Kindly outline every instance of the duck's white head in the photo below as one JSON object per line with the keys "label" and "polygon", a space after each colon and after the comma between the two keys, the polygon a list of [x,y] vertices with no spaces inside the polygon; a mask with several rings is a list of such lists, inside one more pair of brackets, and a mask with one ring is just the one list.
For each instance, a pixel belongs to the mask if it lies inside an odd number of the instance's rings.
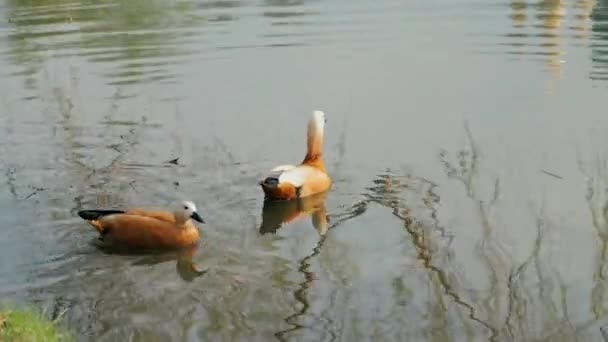
{"label": "duck's white head", "polygon": [[324,111],[316,110],[312,113],[311,123],[312,122],[317,132],[317,134],[321,134],[322,135],[324,131],[324,127],[327,120],[326,119]]}
{"label": "duck's white head", "polygon": [[206,223],[205,222],[202,218],[197,212],[196,205],[191,201],[183,201],[177,211],[183,218],[190,218],[202,223]]}

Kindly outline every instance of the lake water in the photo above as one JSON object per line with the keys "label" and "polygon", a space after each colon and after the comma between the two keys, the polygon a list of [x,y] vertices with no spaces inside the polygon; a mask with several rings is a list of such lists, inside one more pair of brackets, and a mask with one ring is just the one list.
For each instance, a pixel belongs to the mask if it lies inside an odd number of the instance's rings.
{"label": "lake water", "polygon": [[[281,341],[548,341],[601,340],[600,329],[608,320],[608,0],[454,0],[450,1],[376,0],[220,0],[216,1],[106,0],[0,0],[0,228],[0,299],[37,305],[53,318],[58,317],[83,340]],[[95,232],[75,214],[82,208],[166,207],[178,199],[193,199],[206,221],[199,249],[180,255],[127,254],[103,250],[94,244]],[[328,119],[324,155],[335,186],[297,219],[282,224],[298,207],[265,206],[257,181],[274,165],[299,162],[304,155],[306,120],[315,109],[325,110]],[[192,264],[207,271],[201,276],[192,273]]]}

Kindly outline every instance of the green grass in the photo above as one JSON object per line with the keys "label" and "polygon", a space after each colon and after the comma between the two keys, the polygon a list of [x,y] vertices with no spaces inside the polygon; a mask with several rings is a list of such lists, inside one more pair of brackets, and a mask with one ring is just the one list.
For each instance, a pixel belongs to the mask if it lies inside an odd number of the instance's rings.
{"label": "green grass", "polygon": [[48,320],[44,315],[37,310],[33,309],[18,309],[4,308],[0,310],[0,342],[11,342],[48,341],[52,342],[59,341],[74,341],[73,337],[68,333],[63,331],[57,326],[56,322]]}

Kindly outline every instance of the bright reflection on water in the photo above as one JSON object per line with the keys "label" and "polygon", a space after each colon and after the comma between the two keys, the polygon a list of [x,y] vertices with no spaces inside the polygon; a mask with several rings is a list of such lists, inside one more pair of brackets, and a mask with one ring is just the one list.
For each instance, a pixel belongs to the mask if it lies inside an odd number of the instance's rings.
{"label": "bright reflection on water", "polygon": [[[599,327],[608,323],[608,181],[608,122],[605,105],[608,88],[608,1],[596,0],[484,1],[261,0],[191,1],[124,0],[84,1],[4,0],[0,2],[0,100],[3,112],[0,118],[0,226],[0,292],[2,299],[39,305],[53,318],[60,317],[83,340],[302,340],[463,341],[600,340]],[[147,254],[119,252],[97,247],[93,230],[75,215],[80,208],[138,206],[165,207],[177,199],[192,199],[205,217],[200,248],[179,253]],[[313,109],[325,110],[328,118],[325,157],[335,185],[329,193],[297,203],[265,204],[257,182],[273,165],[298,162],[304,155],[306,118]]]}

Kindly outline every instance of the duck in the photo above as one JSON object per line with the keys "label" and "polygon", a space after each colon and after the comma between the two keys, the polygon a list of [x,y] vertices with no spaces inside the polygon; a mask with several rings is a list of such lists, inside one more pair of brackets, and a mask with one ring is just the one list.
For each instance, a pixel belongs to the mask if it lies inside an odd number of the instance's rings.
{"label": "duck", "polygon": [[267,176],[262,179],[259,183],[265,195],[265,200],[290,200],[307,197],[319,193],[326,192],[330,187],[332,183],[331,179],[327,173],[323,159],[323,148],[324,132],[326,121],[325,112],[316,109],[309,120],[307,128],[307,152],[302,162],[298,165],[281,165],[273,168]]}
{"label": "duck", "polygon": [[192,220],[205,224],[204,220],[198,213],[195,204],[191,201],[183,201],[172,211],[155,211],[136,208],[125,210],[107,210],[103,209],[81,210],[77,214],[92,226],[99,234],[99,240],[115,245],[135,249],[179,249],[189,247],[197,244],[200,238],[199,232]]}

